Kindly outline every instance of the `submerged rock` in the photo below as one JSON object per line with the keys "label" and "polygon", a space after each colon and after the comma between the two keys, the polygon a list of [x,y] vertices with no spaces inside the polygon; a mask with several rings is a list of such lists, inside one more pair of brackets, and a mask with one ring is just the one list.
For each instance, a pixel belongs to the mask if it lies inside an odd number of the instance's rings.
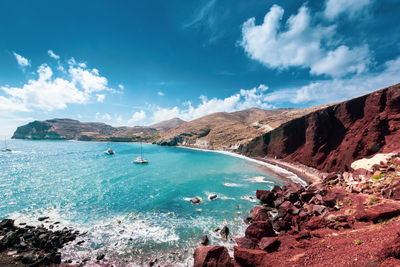
{"label": "submerged rock", "polygon": [[105,257],[105,255],[103,254],[101,254],[97,256],[96,259],[98,261],[100,261],[104,259]]}
{"label": "submerged rock", "polygon": [[216,194],[213,194],[208,197],[210,201],[211,200],[215,200],[217,197],[217,195]]}
{"label": "submerged rock", "polygon": [[39,216],[38,221],[43,221],[49,219],[49,217],[47,216],[42,216],[44,217],[40,217]]}

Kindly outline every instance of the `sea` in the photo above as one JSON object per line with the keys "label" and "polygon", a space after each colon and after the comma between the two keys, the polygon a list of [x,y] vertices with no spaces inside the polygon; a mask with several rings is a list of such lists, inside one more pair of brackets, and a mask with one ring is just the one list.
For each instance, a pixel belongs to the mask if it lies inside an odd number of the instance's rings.
{"label": "sea", "polygon": [[[193,253],[203,235],[207,235],[211,245],[225,245],[232,254],[235,238],[243,236],[246,226],[243,221],[252,207],[258,203],[255,195],[256,189],[270,189],[273,185],[285,185],[289,179],[256,162],[224,154],[176,147],[168,147],[142,143],[143,157],[150,162],[144,165],[133,164],[133,160],[140,155],[140,143],[113,143],[95,142],[12,140],[7,143],[13,152],[0,152],[0,218],[14,218],[17,224],[22,222],[32,225],[43,225],[54,230],[70,227],[86,234],[67,245],[61,250],[63,262],[70,259],[75,263],[85,259],[94,264],[98,255],[104,254],[106,261],[116,266],[143,266],[154,260],[157,265],[190,266],[193,262]],[[230,229],[229,239],[225,242],[216,230],[226,226]],[[203,201],[197,205],[191,204],[189,200],[197,196]],[[115,151],[115,155],[108,155],[103,152],[109,147]],[[47,220],[38,222],[38,217],[49,216]],[[215,200],[208,199],[213,194],[218,195]]]}

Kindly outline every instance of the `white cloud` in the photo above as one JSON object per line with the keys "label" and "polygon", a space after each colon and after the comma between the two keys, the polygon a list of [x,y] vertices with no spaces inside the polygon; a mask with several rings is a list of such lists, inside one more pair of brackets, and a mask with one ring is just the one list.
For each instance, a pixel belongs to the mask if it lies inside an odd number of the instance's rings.
{"label": "white cloud", "polygon": [[342,101],[365,94],[369,93],[376,90],[390,86],[399,82],[400,64],[400,56],[397,59],[389,61],[384,64],[384,69],[380,72],[364,74],[344,79],[336,79],[315,81],[301,87],[289,88],[273,92],[265,96],[264,100],[269,103],[272,103],[276,105],[287,102],[296,104],[318,105],[322,104]]}
{"label": "white cloud", "polygon": [[86,93],[89,93],[101,91],[108,89],[107,85],[108,81],[105,77],[99,76],[99,71],[96,69],[88,70],[81,66],[83,65],[78,64],[77,66],[71,65],[70,66],[68,71],[71,77],[73,83],[80,85],[83,88]]}
{"label": "white cloud", "polygon": [[305,6],[302,6],[295,15],[291,15],[288,19],[285,26],[281,25],[281,21],[284,13],[284,9],[277,5],[273,5],[270,10],[265,16],[262,25],[256,25],[254,17],[247,20],[242,27],[242,39],[241,44],[249,57],[262,63],[270,68],[285,69],[289,67],[293,67],[310,68],[312,74],[323,74],[336,77],[351,73],[359,73],[366,70],[370,61],[368,57],[369,51],[367,46],[358,47],[351,49],[349,47],[342,45],[336,48],[327,47],[328,44],[333,43],[333,37],[335,33],[335,26],[330,26],[312,25],[312,21],[309,9]]}
{"label": "white cloud", "polygon": [[311,74],[327,74],[336,77],[343,76],[348,73],[355,73],[359,74],[365,71],[370,63],[369,54],[369,50],[367,46],[358,47],[351,50],[346,46],[341,46],[333,51],[329,51],[327,55],[319,61],[315,62],[311,67]]}
{"label": "white cloud", "polygon": [[22,66],[20,67],[25,67],[30,65],[30,64],[29,60],[22,56],[14,52],[13,53],[13,54],[16,58],[18,65]]}
{"label": "white cloud", "polygon": [[101,121],[111,121],[112,119],[111,115],[107,114],[109,113],[104,113],[103,115],[99,112],[98,111],[95,115],[95,119]]}
{"label": "white cloud", "polygon": [[56,55],[52,50],[48,50],[48,55],[52,58],[57,60],[60,59],[60,56]]}
{"label": "white cloud", "polygon": [[183,109],[176,106],[171,108],[167,108],[155,107],[151,118],[152,122],[157,122],[170,119],[176,117],[189,121],[216,112],[230,112],[254,107],[265,108],[273,108],[274,106],[263,101],[263,99],[268,88],[268,87],[262,84],[257,87],[247,90],[242,89],[240,92],[223,99],[215,98],[209,99],[205,96],[200,96],[201,102],[198,106],[193,106],[191,102],[185,102]]}
{"label": "white cloud", "polygon": [[[107,79],[99,75],[99,73],[97,69],[90,70],[82,68],[82,65],[77,64],[74,59],[71,59],[67,75],[67,77],[55,77],[51,68],[46,64],[42,64],[37,71],[38,78],[30,80],[21,87],[0,86],[0,89],[7,95],[0,97],[2,108],[11,107],[9,110],[18,111],[29,111],[33,108],[50,111],[57,109],[65,109],[68,104],[81,104],[88,103],[94,93],[105,91],[112,91],[107,86]],[[97,94],[97,100],[104,100],[105,96],[98,96],[104,94]]]}
{"label": "white cloud", "polygon": [[156,93],[160,96],[164,96],[164,93],[161,91],[160,91]]}
{"label": "white cloud", "polygon": [[104,120],[109,120],[107,121],[111,120],[111,116],[107,113],[105,113],[102,118]]}
{"label": "white cloud", "polygon": [[146,117],[146,113],[142,110],[139,111],[134,113],[130,119],[129,119],[127,123],[131,126],[140,124],[145,122]]}
{"label": "white cloud", "polygon": [[341,14],[346,14],[352,17],[363,10],[372,3],[372,0],[327,0],[324,12],[325,17],[331,20],[335,19],[335,18]]}
{"label": "white cloud", "polygon": [[97,98],[98,103],[99,102],[103,102],[105,98],[105,95],[103,94],[96,94]]}

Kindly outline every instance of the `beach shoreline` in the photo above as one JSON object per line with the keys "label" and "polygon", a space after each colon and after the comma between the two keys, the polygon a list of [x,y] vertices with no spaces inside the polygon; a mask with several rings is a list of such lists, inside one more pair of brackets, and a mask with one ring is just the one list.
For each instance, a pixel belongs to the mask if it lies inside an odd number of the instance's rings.
{"label": "beach shoreline", "polygon": [[174,146],[179,148],[195,150],[207,152],[211,152],[218,153],[247,160],[266,167],[271,171],[279,176],[290,180],[293,182],[301,184],[302,186],[306,186],[315,182],[319,182],[321,179],[323,174],[313,168],[313,172],[307,170],[309,167],[298,164],[298,166],[291,163],[284,162],[267,158],[255,157],[249,157],[230,151],[208,149],[204,149],[184,146]]}

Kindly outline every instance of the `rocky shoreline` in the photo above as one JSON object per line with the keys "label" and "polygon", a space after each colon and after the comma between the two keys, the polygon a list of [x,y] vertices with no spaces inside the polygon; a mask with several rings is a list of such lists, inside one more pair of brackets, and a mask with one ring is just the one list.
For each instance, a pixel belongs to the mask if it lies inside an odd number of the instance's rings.
{"label": "rocky shoreline", "polygon": [[234,248],[234,258],[230,257],[227,249],[222,246],[202,246],[197,248],[194,254],[194,266],[338,266],[395,266],[400,264],[400,211],[400,153],[393,153],[387,160],[379,162],[369,169],[358,169],[351,173],[332,173],[304,188],[298,184],[289,184],[281,188],[276,186],[269,190],[257,190],[257,197],[260,201],[260,205],[255,206],[244,221],[249,224],[244,236],[235,240],[237,244]]}
{"label": "rocky shoreline", "polygon": [[[83,235],[78,231],[73,229],[65,228],[58,230],[53,230],[45,228],[43,224],[39,226],[31,226],[21,222],[17,227],[14,220],[10,219],[3,219],[0,223],[0,265],[3,266],[10,265],[39,266],[57,264],[61,264],[61,254],[59,251],[64,245],[75,240],[78,236]],[[46,221],[49,217],[39,217],[38,221]],[[53,227],[59,223],[50,224],[50,228],[55,228]]]}

